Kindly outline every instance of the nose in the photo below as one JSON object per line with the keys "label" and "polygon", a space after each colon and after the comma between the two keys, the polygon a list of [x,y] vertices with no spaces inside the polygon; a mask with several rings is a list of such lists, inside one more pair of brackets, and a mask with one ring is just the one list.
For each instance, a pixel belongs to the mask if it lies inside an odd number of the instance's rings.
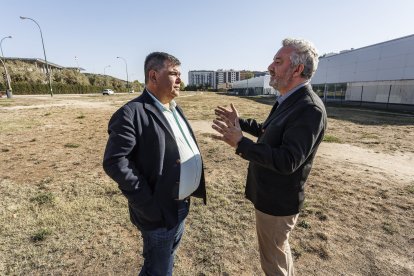
{"label": "nose", "polygon": [[274,60],[270,65],[269,63],[268,70],[268,71],[272,71],[270,70],[274,71],[272,69],[274,64]]}

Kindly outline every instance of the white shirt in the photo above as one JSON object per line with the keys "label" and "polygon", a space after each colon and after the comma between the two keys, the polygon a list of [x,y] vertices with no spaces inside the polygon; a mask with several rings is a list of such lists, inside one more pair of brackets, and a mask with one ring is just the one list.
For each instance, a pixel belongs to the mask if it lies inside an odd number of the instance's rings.
{"label": "white shirt", "polygon": [[173,99],[169,104],[169,108],[167,108],[147,89],[150,95],[155,101],[157,107],[164,115],[173,131],[179,152],[180,156],[180,173],[179,196],[180,200],[184,199],[189,196],[198,188],[201,179],[202,165],[201,156],[195,141],[192,136],[186,123],[176,109],[176,103]]}

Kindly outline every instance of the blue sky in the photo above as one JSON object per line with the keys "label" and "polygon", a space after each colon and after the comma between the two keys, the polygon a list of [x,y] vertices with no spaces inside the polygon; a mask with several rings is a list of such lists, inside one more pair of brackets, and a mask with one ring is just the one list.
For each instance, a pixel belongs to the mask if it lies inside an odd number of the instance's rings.
{"label": "blue sky", "polygon": [[74,56],[78,56],[78,64],[89,72],[103,74],[105,66],[107,74],[126,79],[125,62],[115,57],[120,56],[127,60],[129,79],[144,82],[143,64],[147,54],[154,51],[164,51],[172,54],[181,60],[183,79],[187,85],[188,70],[215,70],[219,69],[254,70],[265,70],[280,46],[280,41],[286,37],[305,38],[314,42],[320,54],[354,48],[358,48],[408,35],[414,34],[414,0],[378,0],[374,1],[360,0],[336,1],[320,0],[309,1],[246,0],[155,0],[147,1],[71,0],[64,1],[54,0],[2,0],[0,4],[0,39],[10,35],[14,38],[3,40],[2,46],[5,57],[32,57],[43,58],[42,44],[37,26],[29,20],[20,20],[19,15],[35,19],[41,25],[48,61],[64,66],[78,66]]}

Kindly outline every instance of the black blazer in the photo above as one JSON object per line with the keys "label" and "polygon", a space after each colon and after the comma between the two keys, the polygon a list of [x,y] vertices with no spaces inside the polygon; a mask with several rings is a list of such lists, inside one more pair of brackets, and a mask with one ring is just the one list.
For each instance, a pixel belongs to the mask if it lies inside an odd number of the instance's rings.
{"label": "black blazer", "polygon": [[[109,136],[103,160],[103,167],[105,171],[113,180],[117,182],[120,189],[128,200],[131,220],[139,229],[150,230],[162,227],[173,228],[178,222],[178,198],[180,175],[180,156],[173,132],[165,117],[156,106],[153,98],[145,90],[140,96],[129,102],[115,112],[109,122],[108,130]],[[204,174],[203,168],[199,188],[191,195],[203,198],[206,204],[206,194]],[[194,134],[181,109],[177,105],[177,110],[184,119],[194,139]]]}
{"label": "black blazer", "polygon": [[235,152],[248,161],[250,160],[245,193],[247,198],[253,203],[256,209],[270,215],[279,216],[285,216],[297,214],[303,205],[304,197],[304,186],[311,169],[313,160],[326,128],[327,118],[323,102],[312,90],[311,85],[306,85],[291,95],[279,106],[272,112],[264,123],[258,123],[252,119],[239,119],[242,130],[259,138],[256,143],[245,137],[239,143]]}

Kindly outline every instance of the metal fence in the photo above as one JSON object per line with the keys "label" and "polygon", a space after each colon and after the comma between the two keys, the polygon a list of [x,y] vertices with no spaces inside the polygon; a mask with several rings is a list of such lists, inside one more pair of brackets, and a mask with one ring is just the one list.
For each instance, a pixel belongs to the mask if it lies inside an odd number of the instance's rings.
{"label": "metal fence", "polygon": [[319,84],[313,85],[313,90],[324,100],[325,104],[361,106],[404,111],[414,111],[414,83],[406,82],[397,82],[382,82],[360,83]]}

